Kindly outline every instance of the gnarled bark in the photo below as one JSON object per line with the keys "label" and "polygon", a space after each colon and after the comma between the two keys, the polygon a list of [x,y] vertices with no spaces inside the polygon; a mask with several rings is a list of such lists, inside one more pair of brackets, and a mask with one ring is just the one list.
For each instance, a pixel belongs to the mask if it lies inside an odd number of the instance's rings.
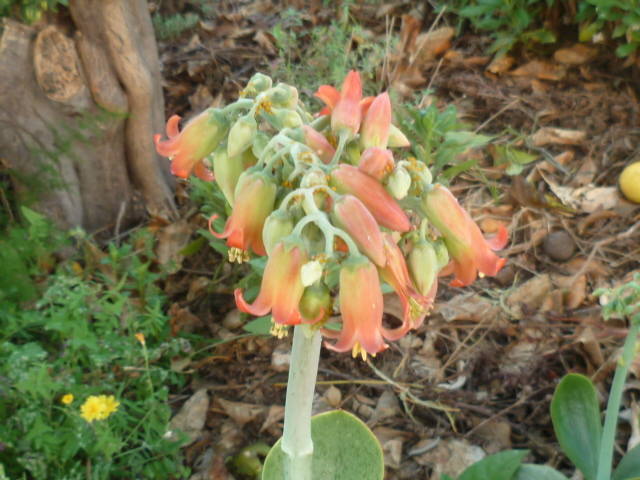
{"label": "gnarled bark", "polygon": [[24,201],[35,198],[37,207],[63,227],[81,226],[90,231],[112,227],[123,218],[125,223],[139,220],[142,202],[153,215],[173,216],[172,180],[167,160],[158,156],[153,145],[153,134],[164,130],[164,110],[157,50],[146,0],[70,0],[69,5],[73,26],[54,16],[48,25],[30,27],[7,19],[3,19],[0,49],[0,157],[10,168],[18,197]]}

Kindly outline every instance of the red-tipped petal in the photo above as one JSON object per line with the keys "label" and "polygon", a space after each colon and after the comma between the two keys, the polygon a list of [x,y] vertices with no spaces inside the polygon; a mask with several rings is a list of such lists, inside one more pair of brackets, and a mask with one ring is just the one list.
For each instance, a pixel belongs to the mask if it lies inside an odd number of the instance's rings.
{"label": "red-tipped petal", "polygon": [[352,69],[347,75],[343,83],[341,93],[341,100],[346,100],[351,102],[359,103],[362,98],[362,86],[360,76],[358,72]]}
{"label": "red-tipped petal", "polygon": [[318,90],[314,95],[321,100],[331,109],[335,108],[335,107],[340,99],[341,95],[335,87],[328,85],[321,85]]}
{"label": "red-tipped petal", "polygon": [[179,135],[179,121],[181,117],[177,115],[174,115],[168,119],[166,126],[166,131],[167,135],[170,139],[175,137]]}
{"label": "red-tipped petal", "polygon": [[202,160],[195,164],[194,171],[195,175],[202,180],[207,181],[211,181],[215,180],[215,176],[213,172],[208,169],[207,168]]}
{"label": "red-tipped petal", "polygon": [[264,316],[268,314],[271,309],[271,303],[270,299],[265,299],[261,292],[260,294],[253,304],[250,304],[244,300],[241,288],[239,288],[234,291],[234,294],[237,307],[241,312],[248,313],[255,316]]}
{"label": "red-tipped petal", "polygon": [[367,114],[370,107],[376,97],[370,96],[363,98],[359,103],[361,111],[361,113],[363,117]]}
{"label": "red-tipped petal", "polygon": [[501,224],[498,231],[494,237],[484,240],[489,248],[495,251],[503,249],[507,243],[508,239],[508,230]]}

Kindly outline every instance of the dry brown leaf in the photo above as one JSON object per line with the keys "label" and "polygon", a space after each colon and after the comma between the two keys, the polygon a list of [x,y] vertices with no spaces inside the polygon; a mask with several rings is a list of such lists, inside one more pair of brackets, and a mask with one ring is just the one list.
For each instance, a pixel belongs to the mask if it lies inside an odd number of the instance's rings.
{"label": "dry brown leaf", "polygon": [[500,76],[507,72],[511,68],[515,62],[515,58],[505,55],[494,57],[493,59],[486,69],[486,73],[493,76]]}
{"label": "dry brown leaf", "polygon": [[539,309],[552,290],[552,282],[549,274],[542,274],[532,278],[518,287],[507,296],[506,303],[510,307],[510,312],[517,318],[522,318],[524,315],[524,311],[535,311]]}
{"label": "dry brown leaf", "polygon": [[193,443],[201,433],[204,427],[209,406],[209,397],[206,389],[202,389],[194,393],[184,404],[178,413],[171,419],[170,424],[171,430],[179,430],[185,433],[190,439],[190,443]]}
{"label": "dry brown leaf", "polygon": [[531,139],[534,146],[540,147],[551,144],[572,145],[579,145],[583,143],[586,138],[586,134],[585,131],[564,129],[552,127],[543,127],[534,134]]}
{"label": "dry brown leaf", "polygon": [[269,430],[274,426],[280,422],[284,420],[285,409],[283,406],[275,405],[270,406],[268,411],[267,416],[260,429],[260,433]]}
{"label": "dry brown leaf", "polygon": [[209,90],[204,84],[201,84],[196,87],[196,91],[188,97],[189,102],[192,111],[196,111],[196,112],[204,110],[209,107],[210,107],[214,99]]}
{"label": "dry brown leaf", "polygon": [[369,421],[370,424],[378,421],[392,418],[400,414],[400,408],[398,400],[395,394],[389,390],[385,390],[379,398],[372,416]]}
{"label": "dry brown leaf", "polygon": [[596,57],[598,52],[596,48],[593,48],[581,43],[577,43],[571,47],[565,48],[558,50],[554,53],[554,60],[560,63],[570,65],[580,65],[590,61]]}
{"label": "dry brown leaf", "polygon": [[277,51],[275,44],[275,39],[272,34],[268,32],[263,30],[258,30],[253,39],[262,47],[270,53],[276,53]]}
{"label": "dry brown leaf", "polygon": [[410,64],[422,64],[434,59],[445,52],[450,46],[450,42],[455,34],[455,29],[452,27],[442,27],[430,32],[423,33],[418,35],[415,42],[415,51],[410,57]]}
{"label": "dry brown leaf", "polygon": [[186,298],[188,302],[192,302],[196,300],[204,298],[207,294],[207,291],[211,283],[211,279],[205,276],[201,276],[195,278],[189,285],[188,293]]}
{"label": "dry brown leaf", "polygon": [[240,402],[233,402],[218,397],[216,400],[221,406],[227,415],[233,419],[239,426],[243,426],[247,423],[253,421],[263,414],[267,413],[268,407],[261,405],[257,405]]}
{"label": "dry brown leaf", "polygon": [[591,326],[587,326],[577,333],[577,341],[582,344],[583,349],[594,368],[597,369],[603,365],[606,360],[601,348],[600,343],[596,338],[596,337]]}
{"label": "dry brown leaf", "polygon": [[170,319],[170,328],[172,336],[177,336],[179,332],[193,333],[204,326],[204,323],[201,318],[191,313],[188,307],[184,308],[181,308],[178,303],[173,303],[168,311],[168,315]]}
{"label": "dry brown leaf", "polygon": [[580,162],[580,166],[577,171],[575,175],[568,184],[569,186],[576,187],[586,186],[592,182],[598,170],[595,160],[590,156],[588,156]]}
{"label": "dry brown leaf", "polygon": [[508,73],[514,77],[536,78],[541,80],[558,81],[565,77],[566,71],[565,67],[550,62],[534,60]]}
{"label": "dry brown leaf", "polygon": [[284,372],[289,370],[290,363],[291,357],[291,344],[284,342],[280,342],[273,351],[271,358],[271,366],[274,371],[279,372]]}
{"label": "dry brown leaf", "polygon": [[480,426],[476,429],[474,429],[475,435],[487,442],[485,446],[485,450],[488,455],[511,448],[512,444],[511,439],[511,428],[508,422],[501,420],[491,420]]}
{"label": "dry brown leaf", "polygon": [[379,442],[382,448],[384,456],[384,462],[385,466],[395,469],[400,468],[402,457],[402,448],[407,435],[408,433],[382,426],[381,427],[377,427],[372,430]]}
{"label": "dry brown leaf", "polygon": [[440,314],[447,322],[465,320],[467,321],[480,322],[484,320],[494,320],[500,309],[487,299],[474,293],[464,293],[455,296],[445,303],[436,304],[434,312]]}
{"label": "dry brown leaf", "polygon": [[512,182],[510,186],[508,194],[511,200],[523,206],[538,208],[542,208],[547,206],[548,202],[544,195],[537,191],[534,185],[526,181],[524,177],[520,175],[512,177]]}
{"label": "dry brown leaf", "polygon": [[184,218],[165,227],[158,229],[157,235],[157,240],[156,253],[158,262],[162,265],[166,267],[170,262],[174,262],[174,269],[179,269],[184,257],[180,252],[188,244],[192,231],[192,227]]}

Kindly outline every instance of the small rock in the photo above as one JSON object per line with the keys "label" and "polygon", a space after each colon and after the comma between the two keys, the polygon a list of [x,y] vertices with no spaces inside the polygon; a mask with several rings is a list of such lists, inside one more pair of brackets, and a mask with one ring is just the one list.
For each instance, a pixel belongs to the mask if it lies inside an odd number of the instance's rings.
{"label": "small rock", "polygon": [[555,231],[548,235],[544,242],[544,249],[546,254],[552,259],[558,261],[566,261],[572,257],[576,249],[575,243],[569,234],[563,231]]}

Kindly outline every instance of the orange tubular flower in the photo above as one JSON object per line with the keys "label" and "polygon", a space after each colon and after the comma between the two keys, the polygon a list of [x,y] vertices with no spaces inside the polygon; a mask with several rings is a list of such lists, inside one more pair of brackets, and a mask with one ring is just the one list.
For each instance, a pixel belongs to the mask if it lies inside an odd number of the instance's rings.
{"label": "orange tubular flower", "polygon": [[487,276],[493,276],[497,274],[507,261],[492,252],[501,249],[506,245],[508,238],[508,233],[505,227],[501,226],[497,234],[492,238],[487,240],[483,236],[479,228],[469,215],[459,204],[457,200],[447,188],[440,185],[435,185],[434,189],[423,196],[422,205],[424,212],[431,223],[440,231],[452,259],[455,277],[450,286],[465,286],[471,284],[476,279],[478,271]]}
{"label": "orange tubular flower", "polygon": [[248,260],[248,252],[250,248],[258,255],[266,255],[266,250],[261,236],[266,219],[273,210],[277,191],[277,187],[273,179],[260,172],[248,172],[243,173],[236,188],[235,201],[231,216],[227,220],[224,231],[219,234],[212,229],[212,222],[219,216],[213,215],[209,221],[209,229],[216,238],[227,238],[227,244],[231,249],[229,253],[230,260],[238,259],[239,262]]}
{"label": "orange tubular flower", "polygon": [[234,293],[238,310],[257,316],[265,316],[271,311],[276,323],[286,325],[295,325],[301,323],[301,315],[298,307],[305,288],[301,279],[301,268],[308,260],[308,256],[300,241],[289,236],[275,246],[268,260],[263,277],[260,292],[253,304],[249,304],[244,300],[241,289],[236,289]]}
{"label": "orange tubular flower", "polygon": [[405,232],[410,229],[410,222],[404,211],[377,180],[355,167],[345,164],[341,164],[331,172],[329,185],[335,188],[338,193],[350,193],[360,200],[371,213],[379,225],[396,231]]}
{"label": "orange tubular flower", "polygon": [[363,116],[369,108],[373,100],[373,97],[362,98],[362,87],[360,77],[358,72],[351,70],[347,75],[343,83],[341,92],[329,85],[322,85],[314,95],[320,99],[329,107],[324,109],[319,114],[331,114],[331,124],[333,134],[339,137],[341,131],[347,132],[349,139],[353,139],[359,130],[361,121]]}
{"label": "orange tubular flower", "polygon": [[322,134],[306,124],[301,127],[304,129],[307,144],[318,156],[324,164],[330,164],[335,153],[335,149]]}
{"label": "orange tubular flower", "polygon": [[376,221],[368,209],[364,206],[362,202],[352,195],[347,194],[340,197],[333,205],[331,217],[335,226],[347,232],[355,242],[360,251],[368,257],[378,266],[382,266],[386,263],[385,251],[381,232]]}
{"label": "orange tubular flower", "polygon": [[[342,266],[340,272],[340,290],[339,297],[343,326],[336,344],[325,343],[326,347],[334,351],[343,352],[351,350],[354,358],[360,354],[365,359],[368,354],[374,354],[387,348],[382,333],[383,298],[376,268],[365,256],[351,256]],[[325,336],[332,336],[331,332],[324,330]]]}
{"label": "orange tubular flower", "polygon": [[190,120],[180,133],[178,126],[180,117],[176,115],[172,116],[167,122],[166,129],[168,140],[160,141],[161,134],[153,135],[157,152],[161,155],[171,158],[171,172],[176,176],[187,179],[192,171],[200,178],[207,181],[212,181],[214,177],[213,173],[207,169],[203,162],[204,158],[213,152],[226,135],[228,130],[227,122],[215,109],[208,109]]}
{"label": "orange tubular flower", "polygon": [[387,146],[391,124],[391,105],[388,93],[386,92],[376,96],[362,122],[359,141],[360,147],[364,149],[371,147],[377,147],[385,149]]}
{"label": "orange tubular flower", "polygon": [[394,290],[400,298],[403,309],[403,322],[401,326],[392,330],[383,330],[384,338],[391,341],[397,340],[403,336],[411,329],[415,329],[422,325],[424,319],[432,305],[436,294],[437,286],[437,281],[427,295],[421,295],[415,289],[409,274],[404,256],[401,250],[390,235],[385,233],[383,237],[386,253],[386,265],[379,269],[380,275]]}

